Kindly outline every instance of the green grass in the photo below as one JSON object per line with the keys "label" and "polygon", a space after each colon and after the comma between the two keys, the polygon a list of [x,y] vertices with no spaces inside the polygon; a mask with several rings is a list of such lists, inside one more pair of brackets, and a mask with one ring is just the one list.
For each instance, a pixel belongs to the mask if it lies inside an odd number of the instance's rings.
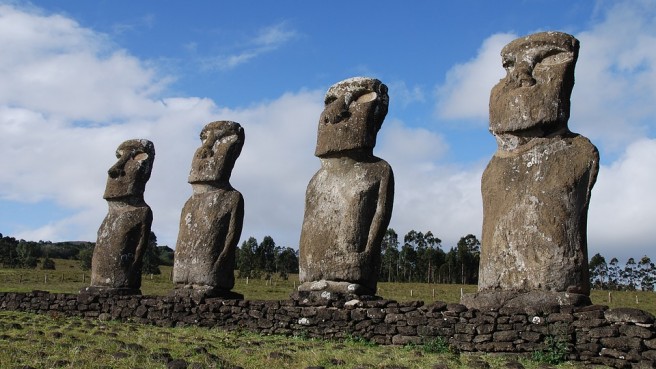
{"label": "green grass", "polygon": [[[517,360],[528,369],[539,368],[539,363],[526,357],[475,354],[459,355],[431,347],[415,346],[399,347],[374,345],[368,342],[350,338],[343,342],[323,341],[290,337],[264,336],[238,331],[228,332],[220,330],[194,327],[164,328],[140,324],[70,318],[54,314],[46,315],[0,311],[0,368],[19,368],[23,367],[46,368],[164,368],[169,360],[185,360],[191,367],[204,368],[231,368],[237,366],[247,369],[272,368],[306,368],[310,366],[321,366],[328,368],[430,368],[440,363],[445,364],[451,369],[462,369],[474,367],[486,367],[481,362],[487,363],[492,369],[506,368],[509,362]],[[583,364],[563,363],[556,368],[583,368]]]}
{"label": "green grass", "polygon": [[[7,292],[28,292],[34,290],[43,290],[55,293],[77,293],[89,284],[90,271],[82,271],[78,261],[55,259],[56,270],[50,271],[35,269],[0,269],[0,291]],[[379,286],[378,295],[388,299],[399,301],[423,301],[427,303],[434,301],[443,301],[449,303],[458,302],[462,293],[471,293],[476,291],[476,285],[453,285],[418,283],[396,283],[380,282]],[[247,300],[286,300],[299,284],[297,275],[291,275],[287,281],[276,277],[271,281],[260,279],[237,279],[233,290],[243,294]],[[656,316],[656,293],[652,291],[611,291],[612,301],[608,302],[608,291],[594,290],[591,294],[592,303],[613,307],[633,307],[648,311]],[[166,295],[174,287],[170,279],[172,267],[161,266],[162,275],[143,275],[141,292],[146,295]]]}

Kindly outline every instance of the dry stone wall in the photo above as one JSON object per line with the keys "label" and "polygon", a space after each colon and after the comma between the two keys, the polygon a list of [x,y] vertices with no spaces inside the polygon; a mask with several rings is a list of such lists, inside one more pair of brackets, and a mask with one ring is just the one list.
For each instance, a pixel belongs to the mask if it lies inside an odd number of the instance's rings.
{"label": "dry stone wall", "polygon": [[458,304],[411,302],[398,302],[386,300],[362,301],[314,300],[299,298],[281,301],[224,300],[212,298],[196,301],[190,298],[162,296],[140,296],[54,294],[41,291],[28,293],[12,293],[0,292],[0,310],[14,310],[45,314],[54,312],[65,315],[94,319],[111,319],[172,327],[193,325],[231,330],[247,330],[263,334],[291,335],[327,339],[343,339],[349,337],[359,337],[384,345],[425,344],[441,337],[459,351],[526,353],[547,349],[547,341],[565,342],[570,351],[568,359],[621,368],[656,368],[656,334],[653,315],[642,310],[627,308],[609,309],[605,306],[595,305],[578,308],[563,306],[544,311],[516,308],[503,308],[498,311],[481,311]]}

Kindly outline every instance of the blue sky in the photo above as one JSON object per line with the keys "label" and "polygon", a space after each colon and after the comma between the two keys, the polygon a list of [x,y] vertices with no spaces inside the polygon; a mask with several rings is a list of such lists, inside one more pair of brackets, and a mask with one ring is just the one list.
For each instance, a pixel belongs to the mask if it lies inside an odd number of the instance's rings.
{"label": "blue sky", "polygon": [[305,187],[320,163],[313,155],[318,120],[325,91],[332,84],[353,76],[375,76],[390,88],[390,109],[374,152],[392,164],[397,182],[392,226],[399,233],[432,230],[447,250],[468,232],[480,236],[481,222],[480,175],[497,147],[487,128],[487,108],[490,89],[504,74],[498,52],[514,38],[539,31],[556,30],[571,33],[582,41],[572,102],[571,129],[591,139],[601,152],[602,166],[592,197],[589,225],[589,250],[622,259],[653,254],[656,233],[656,103],[656,1],[504,1],[412,2],[375,1],[321,3],[306,1],[65,1],[0,2],[0,138],[0,233],[30,240],[93,240],[108,207],[102,198],[107,170],[114,162],[114,149],[127,138],[152,139],[157,150],[153,173],[144,196],[154,211],[153,228],[161,244],[175,245],[181,207],[192,191],[186,180],[200,130],[208,122],[225,119],[238,121],[245,127],[246,143],[233,173],[232,184],[245,196],[246,214],[242,238],[272,236],[279,245],[297,247],[302,220]]}

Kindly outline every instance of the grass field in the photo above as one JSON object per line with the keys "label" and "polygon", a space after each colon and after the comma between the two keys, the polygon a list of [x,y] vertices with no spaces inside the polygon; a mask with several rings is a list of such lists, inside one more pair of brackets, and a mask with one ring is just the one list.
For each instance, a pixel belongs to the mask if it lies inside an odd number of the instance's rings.
{"label": "grass field", "polygon": [[[0,291],[7,292],[28,292],[34,290],[43,290],[55,293],[77,293],[81,289],[89,285],[90,270],[85,272],[80,269],[78,261],[55,259],[56,270],[47,271],[38,269],[0,269]],[[476,285],[454,285],[415,283],[394,283],[380,282],[379,286],[378,295],[388,299],[400,301],[423,301],[427,303],[433,301],[458,302],[462,293],[476,292]],[[246,300],[286,300],[298,284],[298,275],[291,275],[288,280],[276,279],[271,280],[253,279],[237,279],[234,291],[244,294]],[[656,293],[652,291],[611,291],[611,301],[609,301],[609,291],[592,291],[591,295],[592,303],[606,305],[612,307],[633,307],[648,311],[656,316]],[[146,295],[166,295],[173,287],[170,277],[172,267],[161,266],[161,275],[144,275],[142,283],[142,293]]]}
{"label": "grass field", "polygon": [[367,368],[396,369],[430,368],[447,369],[484,368],[499,369],[523,367],[527,369],[568,368],[584,368],[582,364],[566,363],[556,366],[548,366],[536,362],[527,357],[478,354],[457,355],[430,345],[401,347],[397,346],[379,346],[355,339],[338,342],[312,340],[296,337],[264,336],[238,331],[228,332],[220,330],[193,327],[167,328],[129,323],[71,318],[54,315],[42,315],[14,312],[0,312],[0,368],[182,368],[242,368],[246,369],[297,368]]}

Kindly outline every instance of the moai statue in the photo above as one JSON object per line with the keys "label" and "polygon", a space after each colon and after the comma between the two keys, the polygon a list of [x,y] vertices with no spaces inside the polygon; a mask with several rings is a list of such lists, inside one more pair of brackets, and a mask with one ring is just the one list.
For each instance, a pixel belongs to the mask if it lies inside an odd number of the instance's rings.
{"label": "moai statue", "polygon": [[153,142],[143,139],[134,139],[123,142],[116,150],[117,162],[109,169],[104,198],[108,202],[109,210],[98,231],[97,240],[92,260],[91,286],[83,289],[81,293],[96,293],[103,292],[119,294],[140,294],[142,259],[148,244],[153,217],[151,209],[145,202],[143,196],[146,184],[150,177],[155,155]]}
{"label": "moai statue", "polygon": [[320,117],[315,155],[321,159],[321,168],[312,178],[307,188],[304,219],[300,239],[300,291],[321,291],[342,294],[375,295],[381,259],[381,242],[390,220],[392,211],[394,184],[392,169],[387,162],[373,155],[377,134],[387,113],[389,99],[386,85],[376,79],[358,77],[345,80],[334,85],[328,91],[325,98],[325,107]]}
{"label": "moai statue", "polygon": [[196,151],[192,161],[188,182],[192,185],[193,193],[182,208],[178,237],[175,252],[173,274],[175,289],[171,294],[176,296],[205,297],[242,298],[244,296],[230,291],[234,287],[235,252],[242,231],[244,212],[244,201],[241,193],[233,188],[229,181],[235,163],[241,152],[245,139],[244,130],[238,123],[229,121],[218,121],[207,124],[202,130],[200,136],[202,144]]}
{"label": "moai statue", "polygon": [[501,53],[507,75],[492,90],[490,100],[490,130],[497,140],[498,148],[483,174],[482,181],[483,210],[484,214],[479,279],[479,293],[494,292],[503,300],[516,295],[530,293],[524,300],[540,304],[541,299],[535,296],[550,296],[560,304],[588,302],[589,286],[587,243],[587,215],[591,192],[599,170],[599,155],[595,146],[586,138],[569,130],[570,97],[574,83],[574,71],[579,49],[579,41],[568,34],[557,32],[543,32],[520,38],[506,45]]}

